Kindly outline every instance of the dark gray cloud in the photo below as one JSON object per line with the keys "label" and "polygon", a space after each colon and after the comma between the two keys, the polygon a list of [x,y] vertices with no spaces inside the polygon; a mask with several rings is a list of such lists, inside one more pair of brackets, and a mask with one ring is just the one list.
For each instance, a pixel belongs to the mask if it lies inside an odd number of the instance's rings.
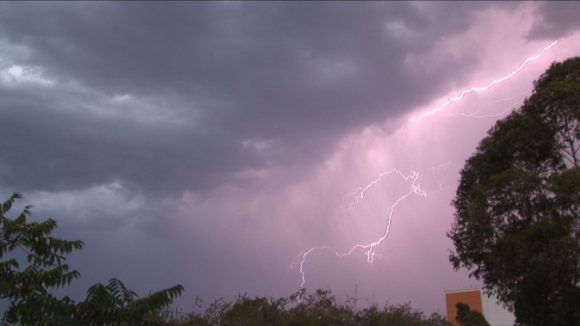
{"label": "dark gray cloud", "polygon": [[[3,184],[23,191],[77,188],[119,180],[145,191],[201,190],[230,177],[232,173],[279,163],[294,165],[315,160],[329,152],[337,138],[357,127],[400,114],[428,100],[455,80],[465,78],[478,57],[447,57],[426,73],[409,74],[404,62],[410,54],[421,54],[436,44],[439,38],[461,32],[469,22],[470,14],[480,9],[482,5],[456,7],[454,15],[448,14],[449,4],[423,7],[407,3],[187,3],[143,3],[1,3],[0,28],[3,43],[25,50],[26,55],[9,57],[10,62],[28,67],[40,67],[45,75],[55,80],[58,85],[41,93],[24,85],[3,90],[0,150],[13,154],[3,158],[0,172]],[[91,114],[89,104],[105,111],[126,110],[128,104],[116,106],[105,100],[125,95],[144,100],[155,108],[163,98],[165,109],[151,112],[134,108],[126,118]],[[163,123],[167,116],[177,117],[181,124]],[[160,122],[144,125],[137,120],[144,118]]]}
{"label": "dark gray cloud", "polygon": [[118,118],[97,118],[83,111],[63,112],[49,105],[37,106],[21,106],[12,104],[9,108],[3,108],[0,132],[2,150],[9,154],[4,157],[5,169],[0,172],[4,185],[14,185],[14,191],[82,189],[89,186],[118,181],[135,190],[143,190],[158,193],[170,192],[176,189],[208,187],[211,182],[224,182],[216,172],[226,174],[250,166],[261,166],[256,157],[228,139],[228,134],[218,132],[200,132],[182,127],[173,129],[134,124]]}
{"label": "dark gray cloud", "polygon": [[549,2],[544,2],[539,5],[536,13],[538,17],[527,36],[531,39],[541,39],[565,37],[574,31],[580,29],[580,19],[578,19],[578,13],[580,13],[580,2],[576,1],[547,1]]}

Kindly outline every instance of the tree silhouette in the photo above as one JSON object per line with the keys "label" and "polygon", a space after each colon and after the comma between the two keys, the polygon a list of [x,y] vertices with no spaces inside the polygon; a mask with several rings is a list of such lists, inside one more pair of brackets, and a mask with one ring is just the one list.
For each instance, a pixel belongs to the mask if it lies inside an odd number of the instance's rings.
{"label": "tree silhouette", "polygon": [[468,159],[461,173],[461,179],[454,201],[456,221],[448,235],[453,241],[455,248],[449,258],[456,269],[463,267],[470,269],[470,275],[483,280],[486,290],[496,294],[500,300],[515,312],[517,322],[527,325],[580,325],[580,160],[580,58],[571,58],[562,63],[555,63],[535,83],[534,92],[519,109],[497,123],[480,143],[475,154]]}
{"label": "tree silhouette", "polygon": [[88,289],[86,299],[78,304],[69,297],[57,298],[49,291],[54,288],[64,287],[80,276],[79,272],[66,265],[66,256],[75,250],[81,250],[84,245],[82,241],[72,241],[55,238],[51,235],[57,225],[52,218],[42,222],[28,222],[32,207],[27,205],[14,220],[7,216],[14,203],[21,195],[13,194],[8,200],[0,205],[0,299],[10,300],[10,304],[2,319],[2,324],[35,325],[140,325],[155,320],[155,313],[166,307],[183,292],[183,287],[179,285],[138,298],[136,293],[126,288],[122,282],[113,277],[106,286],[98,283]]}

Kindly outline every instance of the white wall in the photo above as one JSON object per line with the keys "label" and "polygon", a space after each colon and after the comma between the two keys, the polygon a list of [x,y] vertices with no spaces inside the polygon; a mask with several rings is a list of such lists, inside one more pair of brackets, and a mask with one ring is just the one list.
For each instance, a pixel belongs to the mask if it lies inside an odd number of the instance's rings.
{"label": "white wall", "polygon": [[510,312],[504,308],[502,304],[497,302],[496,296],[489,296],[483,293],[482,294],[482,304],[483,312],[484,316],[491,326],[510,326],[514,325],[515,321],[515,316]]}

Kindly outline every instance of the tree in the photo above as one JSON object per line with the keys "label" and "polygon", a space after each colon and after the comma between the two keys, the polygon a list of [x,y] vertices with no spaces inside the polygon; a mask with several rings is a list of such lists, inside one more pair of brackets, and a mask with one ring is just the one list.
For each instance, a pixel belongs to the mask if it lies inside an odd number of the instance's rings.
{"label": "tree", "polygon": [[204,323],[197,322],[200,325],[222,325],[226,326],[243,325],[288,325],[287,315],[284,307],[288,302],[285,298],[273,300],[262,297],[250,298],[245,295],[239,295],[234,302],[226,302],[222,300],[217,300],[206,310],[205,315]]}
{"label": "tree", "polygon": [[457,320],[460,324],[460,326],[490,326],[488,322],[485,319],[483,315],[479,312],[471,309],[469,305],[459,302],[456,304],[457,310]]}
{"label": "tree", "polygon": [[208,307],[203,314],[193,314],[184,325],[221,325],[225,326],[236,325],[267,325],[288,326],[309,325],[314,326],[337,325],[359,325],[364,326],[387,325],[396,326],[400,325],[409,326],[451,326],[445,318],[436,313],[427,318],[421,311],[413,309],[410,304],[394,306],[387,305],[381,309],[375,305],[358,311],[351,305],[337,303],[335,297],[327,290],[318,290],[313,293],[308,293],[303,289],[289,297],[275,299],[262,297],[250,298],[244,295],[238,296],[236,300],[232,301],[217,300]]}
{"label": "tree", "polygon": [[506,306],[514,311],[518,323],[528,325],[580,325],[580,123],[580,57],[553,64],[534,84],[534,92],[519,109],[497,123],[480,143],[474,155],[468,159],[461,173],[461,178],[453,204],[455,208],[455,222],[448,236],[452,239],[455,249],[450,255],[450,260],[456,270],[463,267],[470,270],[470,275],[483,281],[486,290],[495,294]]}
{"label": "tree", "polygon": [[183,287],[179,285],[139,298],[120,281],[112,278],[107,286],[97,283],[88,289],[86,298],[83,302],[77,303],[68,297],[58,298],[51,294],[50,289],[66,286],[81,275],[66,264],[66,255],[75,250],[80,250],[84,245],[82,241],[72,241],[55,238],[51,235],[57,225],[52,218],[42,222],[28,222],[31,206],[26,206],[14,220],[7,216],[14,203],[22,195],[14,194],[5,202],[0,205],[0,299],[10,299],[10,304],[2,319],[2,324],[37,325],[101,325],[108,324],[141,325],[149,322],[157,325],[155,313],[171,304],[172,300],[183,292]]}
{"label": "tree", "polygon": [[356,322],[351,324],[366,326],[384,325],[395,326],[452,326],[448,322],[446,318],[434,312],[430,317],[426,318],[423,312],[412,308],[409,302],[406,304],[391,306],[387,305],[380,309],[375,304],[363,310],[357,314]]}
{"label": "tree", "polygon": [[87,298],[76,306],[73,316],[76,322],[83,322],[84,325],[114,325],[118,324],[131,325],[163,325],[164,321],[159,317],[158,313],[171,304],[173,299],[181,295],[183,287],[179,285],[153,293],[139,299],[137,294],[129,289],[118,279],[112,278],[107,285],[98,283],[90,287],[87,291]]}
{"label": "tree", "polygon": [[[10,305],[4,316],[4,322],[19,322],[23,324],[32,324],[36,321],[44,320],[50,323],[57,323],[58,315],[69,309],[71,302],[68,298],[58,299],[51,295],[49,289],[66,285],[79,276],[79,272],[71,269],[65,262],[65,255],[82,248],[84,244],[80,241],[68,241],[55,238],[50,235],[56,227],[56,221],[49,219],[40,223],[27,223],[31,207],[27,205],[17,218],[11,219],[6,216],[16,199],[21,198],[20,194],[13,194],[6,202],[2,203],[0,210],[0,299],[10,299]],[[26,261],[27,266],[21,268],[22,260]]]}

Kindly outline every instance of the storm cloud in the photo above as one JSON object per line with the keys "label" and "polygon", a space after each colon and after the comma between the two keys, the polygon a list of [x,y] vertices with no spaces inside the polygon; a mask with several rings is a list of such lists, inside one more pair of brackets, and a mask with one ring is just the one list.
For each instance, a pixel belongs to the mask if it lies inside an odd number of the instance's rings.
{"label": "storm cloud", "polygon": [[[73,189],[119,180],[144,191],[201,191],[242,171],[277,164],[309,164],[327,155],[341,135],[384,118],[395,119],[408,110],[426,102],[439,92],[448,90],[453,82],[466,78],[479,59],[473,55],[447,56],[433,59],[434,65],[425,73],[408,62],[409,55],[420,54],[433,47],[441,37],[448,37],[465,29],[472,15],[480,6],[460,6],[457,15],[443,17],[450,6],[437,6],[432,10],[409,3],[235,3],[145,3],[4,3],[0,12],[4,67],[23,67],[24,71],[1,95],[3,113],[0,148],[14,154],[4,158],[4,185],[23,191]],[[35,73],[42,76],[48,85],[27,83],[24,76]],[[459,67],[451,72],[447,66]]]}

